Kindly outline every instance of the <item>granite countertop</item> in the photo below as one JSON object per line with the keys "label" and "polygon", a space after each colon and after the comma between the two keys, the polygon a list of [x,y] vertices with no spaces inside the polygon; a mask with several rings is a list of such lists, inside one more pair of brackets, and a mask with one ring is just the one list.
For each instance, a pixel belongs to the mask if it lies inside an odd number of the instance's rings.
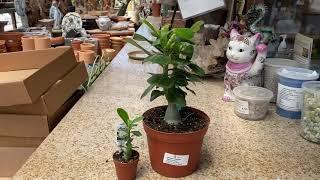
{"label": "granite countertop", "polygon": [[[115,124],[120,121],[116,113],[116,108],[123,107],[132,115],[140,115],[149,108],[165,104],[165,100],[161,98],[151,103],[148,98],[140,100],[141,95],[147,85],[146,81],[147,77],[146,72],[159,70],[156,66],[128,59],[127,53],[136,48],[126,45],[110,65],[95,82],[92,87],[80,100],[46,139],[17,173],[15,178],[30,179],[38,178],[43,179],[116,179],[112,155],[116,149],[115,140]],[[233,103],[224,103],[221,99],[223,92],[223,80],[208,79],[192,88],[197,92],[197,96],[191,95],[187,97],[188,105],[199,109],[207,113],[211,119],[210,127],[204,141],[200,166],[196,172],[185,179],[272,179],[320,179],[320,145],[310,143],[299,136],[299,122],[282,118],[276,115],[274,106],[270,106],[270,112],[265,120],[259,121],[249,121],[238,118],[233,112]],[[139,127],[144,136],[134,141],[141,155],[137,177],[139,179],[167,179],[153,171],[150,165],[146,138],[141,123]],[[144,26],[137,31],[142,34],[147,34],[148,30]]]}

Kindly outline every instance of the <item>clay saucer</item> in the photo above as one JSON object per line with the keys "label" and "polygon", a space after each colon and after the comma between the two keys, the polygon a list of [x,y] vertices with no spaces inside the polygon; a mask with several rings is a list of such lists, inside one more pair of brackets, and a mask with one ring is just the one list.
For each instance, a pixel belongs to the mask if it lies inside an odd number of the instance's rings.
{"label": "clay saucer", "polygon": [[144,59],[148,57],[148,55],[142,51],[131,51],[133,52],[129,52],[128,55],[130,59],[143,61]]}

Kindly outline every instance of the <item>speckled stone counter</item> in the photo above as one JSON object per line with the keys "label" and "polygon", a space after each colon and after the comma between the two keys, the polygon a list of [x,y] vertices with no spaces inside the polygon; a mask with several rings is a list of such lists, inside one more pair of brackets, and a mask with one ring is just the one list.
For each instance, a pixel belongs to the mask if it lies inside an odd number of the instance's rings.
{"label": "speckled stone counter", "polygon": [[[120,121],[116,113],[116,107],[124,107],[130,114],[139,115],[151,107],[166,104],[163,98],[151,103],[147,98],[140,100],[141,94],[147,86],[146,81],[147,77],[146,72],[159,70],[156,66],[127,59],[127,53],[135,48],[127,44],[111,64],[96,81],[91,88],[80,100],[29,159],[14,178],[32,179],[117,179],[111,154],[116,150],[115,139],[115,124]],[[299,134],[299,123],[294,121],[279,117],[275,114],[274,107],[270,107],[270,113],[264,121],[249,121],[238,118],[233,112],[233,103],[224,103],[221,99],[223,92],[223,81],[210,79],[198,84],[193,89],[197,92],[197,96],[191,95],[187,97],[188,105],[199,109],[207,113],[211,119],[211,123],[203,144],[201,163],[198,170],[192,175],[185,179],[263,179],[320,179],[320,145],[311,143],[301,138]],[[137,179],[166,179],[153,171],[150,165],[145,133],[140,123],[139,127],[144,136],[134,141],[139,148],[141,158],[139,165]],[[138,32],[144,34],[148,32],[143,26]]]}

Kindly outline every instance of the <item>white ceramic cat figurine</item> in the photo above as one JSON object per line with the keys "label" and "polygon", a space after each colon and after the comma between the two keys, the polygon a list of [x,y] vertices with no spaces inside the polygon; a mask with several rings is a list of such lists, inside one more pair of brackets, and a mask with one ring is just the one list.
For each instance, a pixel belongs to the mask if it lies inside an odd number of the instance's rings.
{"label": "white ceramic cat figurine", "polygon": [[223,98],[224,101],[234,101],[233,89],[240,85],[248,85],[261,86],[261,71],[263,68],[263,63],[266,58],[267,52],[267,45],[263,44],[256,45],[260,37],[259,33],[251,37],[240,35],[237,31],[233,29],[230,34],[230,41],[228,45],[227,53],[226,53],[228,60],[226,67],[226,71],[224,81],[225,90]]}

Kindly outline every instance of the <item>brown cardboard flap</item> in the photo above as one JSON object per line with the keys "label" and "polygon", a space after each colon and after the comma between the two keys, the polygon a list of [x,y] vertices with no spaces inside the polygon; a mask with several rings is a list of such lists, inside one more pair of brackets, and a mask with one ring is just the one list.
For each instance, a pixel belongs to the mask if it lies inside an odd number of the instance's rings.
{"label": "brown cardboard flap", "polygon": [[61,80],[56,83],[43,97],[43,99],[46,105],[48,113],[50,116],[54,114],[61,106],[64,102],[66,102],[80,85],[87,80],[88,76],[88,74],[85,66],[84,63],[79,63],[79,65]]}
{"label": "brown cardboard flap", "polygon": [[53,48],[44,50],[28,51],[23,51],[8,53],[4,53],[0,54],[0,72],[13,71],[20,70],[35,69],[39,69],[43,67],[61,56],[71,49],[66,47],[64,48]]}
{"label": "brown cardboard flap", "polygon": [[31,104],[20,105],[10,106],[0,106],[0,113],[5,114],[18,114],[39,115],[46,115],[51,116],[59,109],[62,104],[66,102],[68,98],[72,96],[75,91],[81,84],[87,80],[88,76],[85,65],[82,63],[78,63],[78,65],[68,74],[56,83],[43,95],[35,103]]}
{"label": "brown cardboard flap", "polygon": [[30,70],[26,70],[12,71],[0,72],[0,83],[9,83],[13,82],[22,81],[25,79],[26,79],[39,70],[37,69],[28,69]]}
{"label": "brown cardboard flap", "polygon": [[[9,106],[21,104],[29,104],[33,103],[56,82],[71,70],[77,65],[74,55],[73,51],[69,48],[65,47],[66,48],[59,48],[37,51],[32,51],[16,53],[10,53],[4,55],[0,54],[0,71],[4,72],[9,71],[25,70],[39,68],[39,69],[30,75],[24,78],[20,77],[22,79],[11,77],[12,82],[2,83],[4,77],[0,77],[0,106]],[[10,61],[12,63],[8,63],[8,57]]]}
{"label": "brown cardboard flap", "polygon": [[0,136],[0,147],[33,147],[37,148],[43,141],[46,138],[42,137],[31,138],[27,137],[14,137]]}
{"label": "brown cardboard flap", "polygon": [[0,177],[11,177],[15,175],[15,174],[22,166],[32,154],[36,149],[37,148],[33,148],[19,147],[20,148],[14,147],[15,148],[9,147],[0,147],[0,157],[1,161],[0,166]]}
{"label": "brown cardboard flap", "polygon": [[6,115],[0,114],[0,136],[22,137],[45,137],[49,134],[49,130],[47,116],[22,115]]}

